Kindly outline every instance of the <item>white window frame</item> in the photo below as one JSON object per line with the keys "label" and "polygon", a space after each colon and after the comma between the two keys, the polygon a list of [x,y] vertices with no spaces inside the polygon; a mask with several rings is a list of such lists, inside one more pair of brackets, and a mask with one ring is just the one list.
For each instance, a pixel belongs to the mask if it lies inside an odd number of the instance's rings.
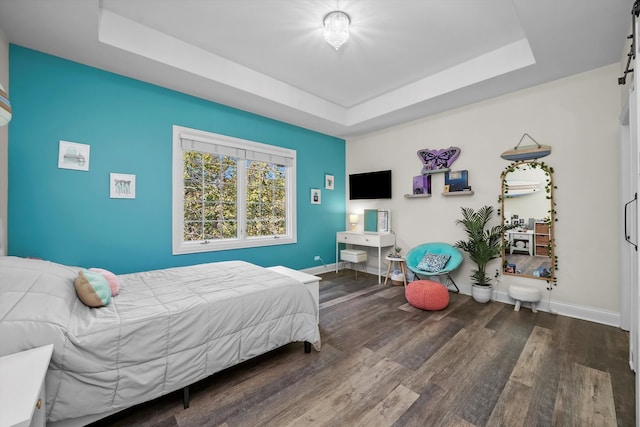
{"label": "white window frame", "polygon": [[[174,125],[173,130],[172,179],[173,186],[172,195],[172,249],[174,255],[266,246],[297,243],[296,224],[296,151],[290,149]],[[184,242],[184,180],[183,139],[195,142],[195,144],[209,144],[226,149],[233,150],[237,153],[252,153],[253,159],[258,158],[265,161],[271,156],[279,158],[286,158],[286,231],[285,235],[248,237],[245,226],[246,200],[244,196],[246,189],[246,174],[243,161],[239,161],[237,179],[238,194],[237,201],[239,238],[207,241]]]}

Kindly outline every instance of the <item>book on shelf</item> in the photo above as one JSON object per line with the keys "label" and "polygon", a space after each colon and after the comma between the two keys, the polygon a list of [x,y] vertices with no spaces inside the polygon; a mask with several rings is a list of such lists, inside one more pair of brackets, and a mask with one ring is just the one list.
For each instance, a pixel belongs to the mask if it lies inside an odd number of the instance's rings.
{"label": "book on shelf", "polygon": [[451,171],[445,173],[445,186],[448,186],[448,192],[471,191],[471,188],[468,184],[468,170],[460,170],[458,171]]}
{"label": "book on shelf", "polygon": [[424,194],[431,194],[431,175],[421,175],[413,177],[413,195]]}

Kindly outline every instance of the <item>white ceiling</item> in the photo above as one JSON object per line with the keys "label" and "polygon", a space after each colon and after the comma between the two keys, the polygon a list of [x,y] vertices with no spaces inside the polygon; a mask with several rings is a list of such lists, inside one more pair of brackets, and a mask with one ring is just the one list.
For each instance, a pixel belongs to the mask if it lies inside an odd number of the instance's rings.
{"label": "white ceiling", "polygon": [[[321,132],[341,137],[359,135],[505,93],[621,61],[631,25],[631,0],[150,0],[0,0],[0,28],[12,43]],[[351,39],[338,53],[323,40],[322,20],[327,13],[338,8],[351,16]]]}

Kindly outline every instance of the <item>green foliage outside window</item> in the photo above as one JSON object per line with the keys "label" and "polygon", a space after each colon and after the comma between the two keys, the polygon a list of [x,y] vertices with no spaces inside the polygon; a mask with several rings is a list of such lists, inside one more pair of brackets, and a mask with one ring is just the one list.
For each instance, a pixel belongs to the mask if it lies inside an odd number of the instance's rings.
{"label": "green foliage outside window", "polygon": [[247,161],[247,198],[246,203],[247,237],[281,235],[286,233],[286,207],[285,166],[276,164],[257,161]]}
{"label": "green foliage outside window", "polygon": [[[237,238],[240,225],[238,223],[237,189],[238,158],[194,151],[184,151],[184,241],[193,241],[229,239]],[[284,165],[251,160],[247,160],[245,165],[246,169],[246,237],[270,236],[286,234],[286,169]]]}

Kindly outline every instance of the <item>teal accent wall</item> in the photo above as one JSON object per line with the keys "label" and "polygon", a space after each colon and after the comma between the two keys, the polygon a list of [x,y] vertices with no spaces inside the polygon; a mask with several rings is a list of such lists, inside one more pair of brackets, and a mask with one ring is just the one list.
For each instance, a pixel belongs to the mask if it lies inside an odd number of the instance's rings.
{"label": "teal accent wall", "polygon": [[[13,114],[9,127],[8,255],[37,257],[69,265],[106,268],[120,274],[129,272],[234,259],[241,259],[264,266],[281,265],[302,269],[322,265],[313,258],[319,254],[326,263],[335,262],[335,232],[344,229],[346,211],[345,182],[345,144],[344,140],[256,115],[11,44],[9,54],[10,90]],[[172,188],[172,125],[179,125],[297,150],[297,244],[173,256],[171,252]],[[91,145],[89,172],[57,168],[59,140]],[[136,174],[136,199],[110,199],[109,194],[109,175],[113,173]],[[322,189],[321,205],[310,204],[311,188]],[[335,176],[335,190],[324,190],[325,173]]]}

